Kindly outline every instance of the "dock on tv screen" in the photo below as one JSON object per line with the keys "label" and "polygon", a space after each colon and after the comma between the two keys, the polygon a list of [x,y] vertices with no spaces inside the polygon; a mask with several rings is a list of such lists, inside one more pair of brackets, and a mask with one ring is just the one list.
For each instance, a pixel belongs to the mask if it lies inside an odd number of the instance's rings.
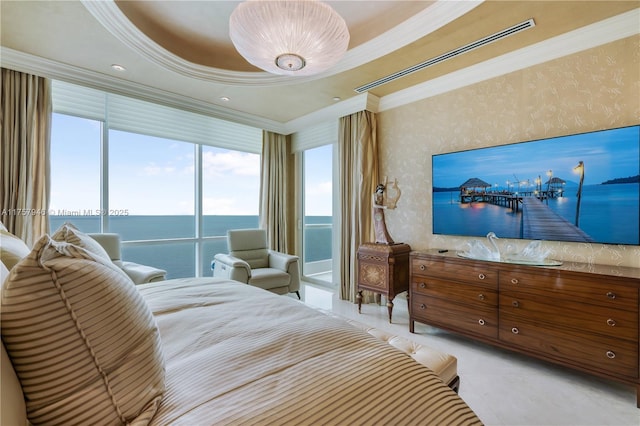
{"label": "dock on tv screen", "polygon": [[491,231],[501,238],[635,245],[640,245],[640,125],[625,127],[471,150],[434,155],[432,159],[433,207],[433,234],[484,237]]}

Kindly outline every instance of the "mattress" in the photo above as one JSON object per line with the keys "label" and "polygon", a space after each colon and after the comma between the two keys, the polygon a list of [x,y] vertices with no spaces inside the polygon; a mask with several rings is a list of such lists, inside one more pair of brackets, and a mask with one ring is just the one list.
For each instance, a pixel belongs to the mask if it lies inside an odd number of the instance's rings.
{"label": "mattress", "polygon": [[345,322],[317,311],[294,299],[233,281],[216,278],[191,278],[165,281],[137,286],[156,317],[163,344],[166,370],[166,392],[152,425],[385,425],[468,425],[482,424],[466,403],[431,371],[405,354]]}

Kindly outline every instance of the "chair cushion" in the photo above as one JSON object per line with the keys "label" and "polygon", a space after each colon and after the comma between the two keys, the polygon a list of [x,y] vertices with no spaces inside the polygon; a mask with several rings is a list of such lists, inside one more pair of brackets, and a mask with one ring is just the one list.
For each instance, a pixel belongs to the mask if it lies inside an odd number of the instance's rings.
{"label": "chair cushion", "polygon": [[95,240],[103,248],[110,258],[116,265],[121,267],[122,262],[121,249],[121,239],[119,234],[115,233],[88,233],[87,235]]}
{"label": "chair cushion", "polygon": [[30,252],[29,247],[20,239],[6,230],[3,225],[3,229],[0,229],[0,257],[3,264],[10,270],[23,258],[27,256]]}
{"label": "chair cushion", "polygon": [[251,271],[252,275],[249,280],[248,284],[267,290],[274,288],[288,286],[290,281],[290,275],[283,271],[272,268],[258,268]]}
{"label": "chair cushion", "polygon": [[3,342],[22,385],[29,419],[32,423],[121,424],[128,423],[147,424],[153,416],[164,392],[164,363],[159,332],[150,310],[132,282],[113,263],[84,249],[65,242],[57,242],[46,235],[38,240],[30,254],[14,267],[2,291],[0,318]]}
{"label": "chair cushion", "polygon": [[269,254],[267,249],[260,249],[256,250],[232,251],[228,254],[243,260],[248,263],[251,269],[264,268],[269,267]]}
{"label": "chair cushion", "polygon": [[269,262],[266,231],[261,229],[238,229],[236,230],[228,230],[227,235],[229,254],[239,258],[247,262],[252,269],[257,268],[265,268],[269,266]]}

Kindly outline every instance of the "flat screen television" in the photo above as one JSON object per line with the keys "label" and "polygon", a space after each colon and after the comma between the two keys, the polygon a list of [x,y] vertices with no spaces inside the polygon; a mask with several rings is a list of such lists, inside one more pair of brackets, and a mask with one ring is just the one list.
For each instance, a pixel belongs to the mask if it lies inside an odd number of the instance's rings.
{"label": "flat screen television", "polygon": [[635,245],[640,245],[640,125],[626,127],[442,154],[432,156],[433,210],[433,233],[441,235],[472,236],[484,237],[491,231],[501,238]]}

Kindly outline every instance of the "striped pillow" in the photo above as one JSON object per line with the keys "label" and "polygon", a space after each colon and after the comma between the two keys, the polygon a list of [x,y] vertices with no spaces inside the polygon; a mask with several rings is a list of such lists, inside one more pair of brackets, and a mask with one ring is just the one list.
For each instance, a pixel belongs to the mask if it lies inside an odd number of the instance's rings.
{"label": "striped pillow", "polygon": [[51,238],[56,241],[64,241],[83,248],[92,253],[100,256],[108,260],[111,260],[105,249],[94,239],[88,235],[78,230],[75,226],[70,223],[65,223],[52,234]]}
{"label": "striped pillow", "polygon": [[120,273],[112,263],[84,249],[65,242],[57,242],[45,235],[35,244],[31,253],[15,266],[3,287],[0,316],[3,340],[21,383],[26,400],[29,420],[35,424],[111,424],[126,423],[147,424],[156,412],[164,391],[164,362],[158,328],[150,310],[132,282]]}

